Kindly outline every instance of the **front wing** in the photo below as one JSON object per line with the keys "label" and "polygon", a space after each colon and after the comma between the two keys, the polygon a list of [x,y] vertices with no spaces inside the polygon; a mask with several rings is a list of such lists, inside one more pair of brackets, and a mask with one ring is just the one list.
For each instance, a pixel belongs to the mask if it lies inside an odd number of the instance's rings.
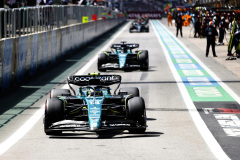
{"label": "front wing", "polygon": [[132,26],[129,30],[132,32],[146,32],[150,29],[149,28],[148,26],[144,26],[144,25],[140,27],[140,29],[136,26]]}
{"label": "front wing", "polygon": [[48,128],[47,127],[46,131],[89,131],[93,132],[105,130],[124,130],[139,129],[146,128],[146,126],[141,126],[143,125],[138,124],[138,122],[131,120],[126,120],[122,119],[124,120],[109,120],[101,122],[101,127],[93,130],[89,127],[89,123],[86,121],[82,121],[66,120],[60,121],[53,124]]}
{"label": "front wing", "polygon": [[140,68],[140,64],[134,64],[130,65],[132,64],[126,65],[122,68],[121,69],[118,63],[106,63],[108,64],[104,64],[100,67],[98,68],[103,69],[117,70],[122,69],[135,69]]}
{"label": "front wing", "polygon": [[139,61],[138,62],[137,54],[128,54],[128,57],[127,57],[125,66],[121,68],[119,65],[119,59],[117,55],[115,54],[110,54],[108,58],[108,59],[107,63],[104,64],[100,67],[98,68],[103,69],[109,69],[113,70],[117,69],[115,70],[122,69],[135,69],[140,68],[140,64],[141,65]]}

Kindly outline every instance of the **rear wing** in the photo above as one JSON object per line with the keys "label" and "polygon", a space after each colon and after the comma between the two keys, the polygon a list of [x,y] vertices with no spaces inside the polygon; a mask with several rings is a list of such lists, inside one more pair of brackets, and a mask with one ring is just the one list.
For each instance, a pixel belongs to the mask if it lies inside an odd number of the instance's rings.
{"label": "rear wing", "polygon": [[123,48],[128,49],[132,49],[139,48],[139,44],[113,44],[112,43],[111,48],[116,49],[122,49]]}
{"label": "rear wing", "polygon": [[67,80],[68,82],[68,84],[72,84],[80,86],[93,85],[104,85],[106,86],[118,83],[121,83],[121,76],[119,75],[103,75],[97,74],[93,73],[95,74],[83,75],[75,75],[69,76]]}

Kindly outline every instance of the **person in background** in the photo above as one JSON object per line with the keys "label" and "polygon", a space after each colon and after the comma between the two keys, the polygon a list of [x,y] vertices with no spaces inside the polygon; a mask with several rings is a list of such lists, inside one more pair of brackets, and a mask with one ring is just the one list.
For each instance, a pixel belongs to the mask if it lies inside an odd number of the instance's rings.
{"label": "person in background", "polygon": [[237,21],[235,20],[236,21],[232,20],[229,24],[229,29],[231,33],[233,28],[234,22],[236,24],[234,30],[234,34],[238,29]]}
{"label": "person in background", "polygon": [[[201,30],[200,28],[201,32],[201,37],[199,38],[205,38],[206,37],[205,32],[208,25],[207,24],[206,17],[203,17],[202,23],[201,26]],[[214,25],[214,24],[213,23],[213,25]]]}
{"label": "person in background", "polygon": [[215,27],[218,26],[217,19],[216,15],[215,17],[214,15],[212,22],[213,20],[213,23]]}
{"label": "person in background", "polygon": [[195,30],[194,34],[194,38],[197,38],[196,34],[197,36],[197,33],[199,38],[201,34],[200,33],[201,24],[198,17],[197,16],[194,26],[194,32]]}
{"label": "person in background", "polygon": [[207,38],[207,44],[206,53],[206,57],[208,57],[209,51],[210,46],[212,46],[212,50],[214,58],[215,57],[217,57],[215,50],[215,37],[218,36],[218,33],[215,26],[214,25],[213,21],[210,21],[208,26],[207,27],[205,31],[205,34]]}
{"label": "person in background", "polygon": [[224,45],[223,41],[225,32],[225,21],[224,17],[221,17],[221,20],[219,24],[219,40],[217,44],[218,45]]}
{"label": "person in background", "polygon": [[172,17],[171,12],[168,12],[167,18],[168,20],[168,27],[170,23],[171,27],[172,25]]}
{"label": "person in background", "polygon": [[175,21],[176,25],[176,29],[177,27],[176,32],[176,37],[178,37],[178,30],[180,30],[181,38],[183,36],[182,33],[182,27],[183,23],[182,16],[179,12],[178,15]]}
{"label": "person in background", "polygon": [[228,56],[232,56],[233,54],[231,52],[234,45],[235,47],[235,49],[237,58],[240,58],[240,31],[237,31],[233,36],[232,42],[233,43],[229,44],[228,52]]}
{"label": "person in background", "polygon": [[41,0],[40,2],[39,0],[39,5],[52,5],[52,0]]}
{"label": "person in background", "polygon": [[87,5],[87,0],[80,0],[78,4],[81,5]]}
{"label": "person in background", "polygon": [[[97,0],[90,0],[90,4],[96,6],[97,4]],[[115,9],[116,9],[116,8],[115,7]]]}

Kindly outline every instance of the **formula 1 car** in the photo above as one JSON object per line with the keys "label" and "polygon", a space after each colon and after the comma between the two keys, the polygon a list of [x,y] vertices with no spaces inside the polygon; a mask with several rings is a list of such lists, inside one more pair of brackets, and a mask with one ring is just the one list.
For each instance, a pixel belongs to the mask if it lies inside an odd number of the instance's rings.
{"label": "formula 1 car", "polygon": [[111,46],[111,50],[113,51],[105,51],[99,54],[98,57],[98,70],[101,71],[105,71],[108,69],[112,70],[117,69],[127,70],[128,69],[139,69],[143,71],[147,71],[149,69],[149,65],[148,50],[138,50],[134,52],[131,50],[135,49],[139,47],[139,44],[128,44],[125,42],[121,42],[121,44],[112,44]]}
{"label": "formula 1 car", "polygon": [[[44,130],[47,135],[56,135],[60,134],[64,131],[86,131],[99,132],[109,130],[127,130],[131,133],[144,133],[146,129],[146,115],[144,99],[139,96],[139,89],[135,87],[119,88],[121,83],[121,75],[100,75],[98,72],[93,74],[85,75],[77,75],[69,76],[67,80],[70,89],[52,89],[50,93],[50,98],[46,100],[45,105]],[[118,84],[113,94],[111,94],[109,85],[113,84]],[[71,85],[75,85],[80,86],[77,95]],[[72,91],[74,95],[71,94],[70,90]]]}
{"label": "formula 1 car", "polygon": [[143,21],[135,20],[137,21],[133,21],[131,27],[130,26],[129,31],[130,33],[135,32],[149,32],[149,30],[148,21],[146,20],[147,21]]}

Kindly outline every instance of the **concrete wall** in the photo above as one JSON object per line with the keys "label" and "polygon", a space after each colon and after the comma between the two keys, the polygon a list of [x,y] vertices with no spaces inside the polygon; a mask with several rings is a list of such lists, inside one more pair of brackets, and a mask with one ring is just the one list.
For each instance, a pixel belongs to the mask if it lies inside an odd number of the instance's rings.
{"label": "concrete wall", "polygon": [[0,90],[3,91],[12,87],[26,79],[42,70],[44,70],[65,58],[66,55],[79,48],[85,45],[107,31],[115,27],[124,21],[125,21],[125,18],[112,18],[102,20],[92,21],[88,23],[83,23],[70,26],[59,29],[43,32],[37,34],[33,34],[16,38],[5,39],[0,41]]}

